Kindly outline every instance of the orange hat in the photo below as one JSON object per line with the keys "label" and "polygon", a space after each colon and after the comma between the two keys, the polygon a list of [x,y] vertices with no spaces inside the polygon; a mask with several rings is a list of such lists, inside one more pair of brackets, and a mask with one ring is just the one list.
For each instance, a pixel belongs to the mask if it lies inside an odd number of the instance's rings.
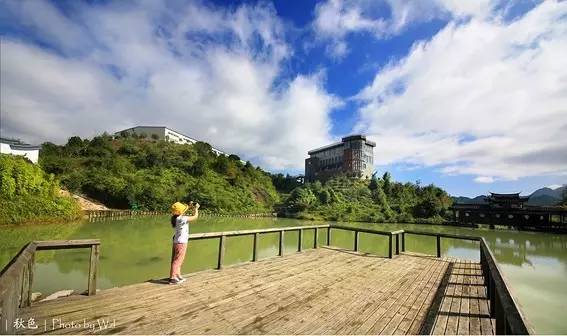
{"label": "orange hat", "polygon": [[171,206],[171,210],[173,215],[180,215],[187,211],[187,210],[189,207],[188,205],[180,202],[176,202]]}

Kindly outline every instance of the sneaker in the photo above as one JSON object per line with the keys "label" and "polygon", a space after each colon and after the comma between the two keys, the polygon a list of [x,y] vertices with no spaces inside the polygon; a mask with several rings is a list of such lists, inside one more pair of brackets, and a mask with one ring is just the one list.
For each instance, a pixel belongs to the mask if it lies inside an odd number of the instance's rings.
{"label": "sneaker", "polygon": [[172,278],[169,280],[169,284],[172,285],[180,284],[185,281],[185,279],[181,280],[176,278]]}

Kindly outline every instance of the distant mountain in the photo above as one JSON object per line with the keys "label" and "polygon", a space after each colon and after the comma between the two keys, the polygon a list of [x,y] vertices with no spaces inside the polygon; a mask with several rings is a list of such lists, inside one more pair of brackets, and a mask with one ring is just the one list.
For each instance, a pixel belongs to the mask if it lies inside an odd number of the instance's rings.
{"label": "distant mountain", "polygon": [[556,189],[552,189],[547,187],[539,189],[532,193],[532,194],[529,196],[533,198],[541,196],[548,196],[557,199],[561,200],[562,199],[564,190],[567,189],[567,185],[562,186]]}
{"label": "distant mountain", "polygon": [[[532,193],[527,203],[528,205],[547,206],[551,206],[559,204],[563,198],[563,194],[567,188],[567,184],[559,188],[553,189],[546,187],[537,190]],[[474,198],[464,197],[463,196],[457,197],[453,197],[454,203],[464,204],[462,203],[471,204],[481,204],[485,203],[487,197],[482,195]]]}
{"label": "distant mountain", "polygon": [[561,199],[557,199],[557,198],[547,195],[539,195],[541,196],[530,197],[530,198],[527,203],[528,205],[547,206],[553,205],[557,205],[560,203]]}
{"label": "distant mountain", "polygon": [[487,202],[486,199],[487,197],[483,195],[473,198],[465,197],[462,196],[458,197],[453,197],[453,199],[454,203],[458,203],[463,204],[461,203],[472,204],[483,204]]}

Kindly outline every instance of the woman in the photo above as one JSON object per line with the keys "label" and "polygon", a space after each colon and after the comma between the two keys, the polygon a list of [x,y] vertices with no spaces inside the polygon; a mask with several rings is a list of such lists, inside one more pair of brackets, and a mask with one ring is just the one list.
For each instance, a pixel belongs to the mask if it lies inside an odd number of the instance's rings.
{"label": "woman", "polygon": [[[175,231],[173,238],[172,258],[171,265],[169,284],[180,284],[186,280],[181,275],[181,267],[185,257],[189,235],[189,223],[197,219],[198,217],[198,210],[200,206],[197,202],[194,206],[192,201],[189,205],[179,202],[177,202],[172,205],[171,209],[172,211],[171,224]],[[191,205],[194,210],[193,216],[185,216],[184,213],[188,210]]]}

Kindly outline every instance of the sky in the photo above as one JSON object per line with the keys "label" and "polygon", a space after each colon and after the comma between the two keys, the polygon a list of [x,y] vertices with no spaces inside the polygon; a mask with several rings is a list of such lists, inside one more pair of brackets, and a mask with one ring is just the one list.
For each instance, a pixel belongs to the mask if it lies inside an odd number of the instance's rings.
{"label": "sky", "polygon": [[302,174],[307,151],[338,140],[348,134],[364,134],[377,144],[374,150],[375,171],[380,175],[388,170],[397,181],[436,184],[455,196],[474,196],[492,191],[530,193],[543,186],[557,186],[567,183],[567,1],[439,0],[206,1],[92,1],[0,0],[0,135],[36,144],[48,141],[61,144],[74,135],[90,138],[105,131],[111,133],[137,125],[159,125],[169,127],[250,161],[271,172]]}

